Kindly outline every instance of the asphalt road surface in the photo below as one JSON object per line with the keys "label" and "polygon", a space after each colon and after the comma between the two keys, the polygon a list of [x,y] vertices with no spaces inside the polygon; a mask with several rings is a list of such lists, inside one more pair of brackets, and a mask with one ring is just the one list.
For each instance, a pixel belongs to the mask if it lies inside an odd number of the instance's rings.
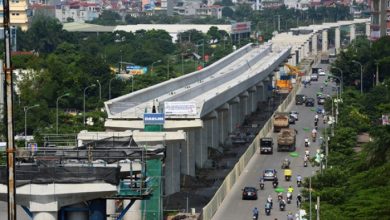
{"label": "asphalt road surface", "polygon": [[[290,210],[295,215],[299,210],[296,205],[296,196],[302,188],[298,188],[296,182],[296,177],[298,174],[304,177],[310,177],[319,167],[312,167],[309,163],[308,167],[303,167],[303,158],[305,150],[304,143],[305,137],[311,138],[311,131],[314,127],[315,110],[318,106],[316,102],[314,107],[305,107],[305,105],[296,106],[294,101],[289,107],[290,110],[294,110],[299,112],[299,121],[294,125],[289,125],[298,131],[297,137],[296,152],[300,155],[297,157],[292,157],[289,152],[276,152],[276,137],[277,133],[271,132],[267,135],[273,137],[274,141],[274,153],[271,155],[260,155],[258,150],[252,158],[238,180],[233,187],[231,191],[224,200],[217,212],[214,216],[213,220],[225,220],[252,219],[252,211],[255,206],[260,210],[259,219],[279,219],[277,220],[287,219],[287,215]],[[294,190],[292,203],[287,205],[285,211],[280,211],[277,201],[277,193],[275,192],[271,181],[266,181],[264,190],[258,190],[258,200],[242,200],[242,189],[246,186],[253,186],[259,189],[259,179],[262,174],[263,170],[268,168],[277,170],[279,182],[279,187],[284,188],[286,192],[283,195],[285,200],[288,186],[292,186]],[[316,93],[320,91],[320,87],[327,76],[320,76],[318,82],[311,82],[311,85],[306,88],[302,88],[297,94],[303,94],[316,99]],[[289,182],[285,181],[283,170],[281,167],[282,162],[285,158],[289,158],[291,162],[292,178]],[[314,157],[317,149],[319,149],[319,143],[318,139],[324,128],[321,115],[319,118],[319,129],[316,143],[310,142],[310,156]],[[265,216],[265,205],[268,195],[272,196],[274,205],[270,216]],[[332,94],[332,88],[330,84],[326,87],[324,85],[324,93],[328,94]],[[320,67],[326,68],[326,66],[320,65]]]}

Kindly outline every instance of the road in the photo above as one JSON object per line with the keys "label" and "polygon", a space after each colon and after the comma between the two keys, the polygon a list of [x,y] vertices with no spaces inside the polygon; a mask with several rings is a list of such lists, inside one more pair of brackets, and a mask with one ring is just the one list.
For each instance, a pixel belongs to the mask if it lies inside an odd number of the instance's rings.
{"label": "road", "polygon": [[[270,133],[267,135],[273,137],[274,141],[274,155],[260,155],[258,151],[252,158],[238,180],[233,187],[231,192],[227,196],[214,216],[213,220],[227,220],[248,219],[252,219],[252,209],[257,206],[260,211],[259,219],[280,219],[286,219],[287,214],[290,210],[294,214],[298,212],[296,205],[296,196],[302,188],[297,188],[296,183],[296,177],[299,173],[303,177],[308,177],[314,173],[316,168],[311,166],[303,167],[303,157],[305,149],[304,144],[304,137],[310,137],[314,124],[315,111],[312,110],[317,108],[317,102],[315,108],[302,105],[296,106],[294,101],[289,107],[290,110],[295,110],[299,112],[299,120],[292,127],[298,130],[297,141],[297,151],[300,157],[291,157],[289,152],[276,152],[276,133]],[[280,212],[277,202],[277,194],[274,190],[270,181],[265,183],[265,190],[258,190],[258,200],[241,200],[242,190],[245,186],[253,186],[259,189],[259,178],[262,174],[263,170],[268,168],[276,169],[278,174],[279,182],[279,187],[287,189],[290,185],[294,188],[293,199],[292,203],[287,205],[286,211]],[[316,98],[316,93],[318,92],[326,77],[321,75],[318,82],[313,82],[306,88],[302,87],[298,94],[304,94],[310,97]],[[293,179],[289,182],[285,182],[281,165],[284,158],[289,158],[291,162],[291,168],[293,171]],[[265,216],[264,207],[268,195],[272,196],[274,203],[274,207],[271,212],[271,216]],[[319,141],[312,143],[309,148],[311,157],[314,157],[317,148],[319,150]],[[318,134],[320,135],[324,129],[324,125],[320,117]],[[329,94],[333,92],[330,84],[324,88],[324,93]],[[319,67],[326,69],[326,66],[320,64]],[[283,194],[285,199],[286,193]]]}

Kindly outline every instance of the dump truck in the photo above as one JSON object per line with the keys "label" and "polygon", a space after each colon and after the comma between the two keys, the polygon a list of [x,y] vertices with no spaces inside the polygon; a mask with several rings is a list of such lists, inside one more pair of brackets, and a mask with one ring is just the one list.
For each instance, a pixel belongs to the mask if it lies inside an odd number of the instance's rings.
{"label": "dump truck", "polygon": [[296,130],[291,128],[282,128],[277,138],[277,150],[278,152],[283,151],[287,151],[291,152],[296,150]]}
{"label": "dump truck", "polygon": [[278,132],[283,128],[288,128],[289,126],[289,114],[285,112],[276,112],[273,118],[274,132]]}
{"label": "dump truck", "polygon": [[290,79],[286,80],[276,80],[276,92],[280,94],[287,94],[291,91],[293,87]]}

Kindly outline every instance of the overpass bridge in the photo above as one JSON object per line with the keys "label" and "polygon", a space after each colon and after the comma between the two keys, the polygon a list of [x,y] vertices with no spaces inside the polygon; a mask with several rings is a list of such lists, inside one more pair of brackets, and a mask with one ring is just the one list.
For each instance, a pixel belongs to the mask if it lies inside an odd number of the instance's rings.
{"label": "overpass bridge", "polygon": [[[272,94],[272,82],[279,73],[279,68],[286,63],[297,65],[303,59],[309,56],[316,56],[320,51],[327,52],[329,48],[328,43],[328,30],[335,27],[335,46],[338,53],[340,46],[340,26],[350,26],[350,40],[356,39],[355,25],[364,22],[369,29],[369,19],[358,19],[351,21],[342,21],[292,29],[290,33],[281,33],[276,35],[268,42],[262,45],[249,44],[243,47],[206,68],[105,102],[105,106],[108,116],[105,125],[107,131],[144,130],[143,114],[146,112],[150,113],[154,108],[156,112],[165,113],[165,119],[164,130],[170,131],[183,130],[187,133],[185,141],[172,142],[167,148],[166,163],[170,163],[173,169],[164,172],[170,184],[165,184],[165,194],[169,195],[180,190],[180,174],[195,176],[195,167],[202,168],[212,166],[208,157],[209,148],[223,152],[223,146],[229,133],[233,131],[236,125],[240,125],[246,117],[256,110],[258,104],[267,100]],[[259,105],[263,110],[266,106]],[[370,34],[368,29],[365,34]]]}

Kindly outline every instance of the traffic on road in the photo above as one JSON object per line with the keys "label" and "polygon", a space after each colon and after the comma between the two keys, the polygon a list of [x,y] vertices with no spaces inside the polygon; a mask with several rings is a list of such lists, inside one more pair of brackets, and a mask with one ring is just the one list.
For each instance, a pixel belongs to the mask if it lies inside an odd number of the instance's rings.
{"label": "traffic on road", "polygon": [[[226,220],[247,219],[289,219],[302,219],[300,208],[302,203],[309,203],[308,198],[304,198],[301,193],[304,183],[309,180],[312,175],[320,169],[318,161],[318,157],[322,154],[321,146],[324,141],[324,129],[327,124],[327,114],[324,110],[324,103],[326,99],[334,93],[333,84],[329,83],[326,75],[322,74],[316,74],[314,81],[307,82],[301,88],[297,94],[297,100],[291,103],[287,112],[275,114],[274,122],[277,121],[276,129],[268,134],[268,136],[260,140],[260,149],[252,158],[234,186],[223,202],[213,218],[214,220],[222,219]],[[252,200],[244,199],[247,187],[251,187],[256,195],[256,198],[251,197]],[[328,67],[320,64],[321,70]]]}

